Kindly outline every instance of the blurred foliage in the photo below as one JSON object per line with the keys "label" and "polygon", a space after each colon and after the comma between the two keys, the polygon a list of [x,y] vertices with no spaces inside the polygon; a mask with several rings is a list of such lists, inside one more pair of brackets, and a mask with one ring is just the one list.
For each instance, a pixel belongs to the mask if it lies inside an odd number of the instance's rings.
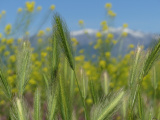
{"label": "blurred foliage", "polygon": [[[16,84],[15,82],[17,78],[16,74],[17,72],[16,65],[17,59],[17,50],[20,43],[24,40],[30,40],[31,42],[36,41],[36,45],[32,47],[32,51],[31,60],[32,63],[31,68],[31,75],[25,90],[25,94],[29,93],[33,95],[36,87],[40,88],[42,92],[42,98],[44,98],[45,91],[43,92],[45,82],[44,81],[43,73],[47,73],[49,64],[48,61],[48,55],[51,50],[50,45],[45,43],[50,43],[51,37],[52,28],[48,27],[44,30],[40,30],[43,25],[47,19],[52,13],[55,9],[55,5],[51,5],[45,15],[44,19],[40,22],[36,32],[36,37],[32,40],[29,29],[36,18],[35,19],[36,15],[40,14],[42,7],[40,6],[36,6],[35,2],[26,2],[25,8],[18,8],[17,13],[17,17],[15,23],[11,24],[5,24],[4,31],[0,33],[0,55],[2,62],[7,66],[3,69],[6,71],[7,79],[12,88],[12,94],[17,94]],[[124,23],[122,27],[122,32],[118,39],[115,39],[114,34],[109,30],[113,25],[116,14],[112,10],[112,4],[108,2],[105,6],[107,20],[105,20],[100,23],[100,30],[96,34],[96,43],[89,43],[89,45],[99,53],[91,55],[92,57],[88,60],[86,60],[85,49],[78,50],[79,42],[76,38],[72,38],[72,44],[76,52],[76,56],[75,57],[77,74],[79,74],[81,69],[83,69],[89,81],[92,81],[95,86],[95,89],[99,96],[102,96],[103,91],[101,87],[101,80],[105,71],[109,79],[109,93],[119,90],[124,87],[126,91],[128,88],[128,81],[131,63],[133,56],[135,53],[133,43],[128,46],[128,52],[125,56],[121,56],[121,50],[123,47],[123,41],[127,36],[127,32],[124,30],[128,28],[128,24]],[[152,73],[149,73],[144,79],[142,83],[143,94],[149,99],[153,99],[154,95],[154,87],[152,83]],[[6,98],[0,89],[0,116],[7,115],[7,108],[8,104]],[[88,92],[86,100],[87,106],[89,109],[93,103],[91,92]],[[88,37],[90,40],[87,30],[85,30],[85,23],[82,19],[78,21],[80,27]],[[112,48],[118,43],[120,43],[119,49],[118,49],[116,57],[111,55]],[[2,11],[0,15],[0,25],[5,23],[6,11]],[[78,97],[76,104],[78,111],[76,114],[81,115],[83,111],[79,104],[80,98]],[[158,80],[156,91],[156,99],[158,100],[160,96],[160,83]],[[156,64],[156,72],[159,73],[160,71],[160,60]],[[77,85],[74,90],[75,95],[77,98],[78,90]],[[121,115],[117,115],[116,119],[118,120],[122,119]],[[160,78],[159,74],[157,74],[157,78]]]}

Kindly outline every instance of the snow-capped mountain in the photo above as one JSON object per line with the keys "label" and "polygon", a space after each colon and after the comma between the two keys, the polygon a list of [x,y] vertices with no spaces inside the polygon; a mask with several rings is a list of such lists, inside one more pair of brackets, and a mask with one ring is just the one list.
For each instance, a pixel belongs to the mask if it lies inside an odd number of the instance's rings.
{"label": "snow-capped mountain", "polygon": [[[123,32],[127,32],[128,34],[129,35],[125,38],[123,38],[123,51],[121,51],[125,54],[127,51],[128,45],[130,44],[134,44],[135,48],[138,45],[142,45],[146,48],[148,48],[153,41],[154,40],[157,38],[152,34],[150,33],[146,33],[139,31],[137,31],[126,28],[127,29],[119,28],[110,28],[109,30],[102,33],[103,35],[107,35],[108,32],[114,34],[114,38],[115,40],[119,38],[122,33]],[[82,30],[76,31],[71,32],[71,36],[77,38],[77,40],[78,40],[81,47],[81,48],[85,47],[86,48],[89,43],[89,42],[93,41],[91,42],[96,42],[96,34],[98,31],[99,30],[89,29],[85,29],[87,30]],[[119,45],[118,43],[115,47]],[[87,35],[85,32],[87,31]]]}

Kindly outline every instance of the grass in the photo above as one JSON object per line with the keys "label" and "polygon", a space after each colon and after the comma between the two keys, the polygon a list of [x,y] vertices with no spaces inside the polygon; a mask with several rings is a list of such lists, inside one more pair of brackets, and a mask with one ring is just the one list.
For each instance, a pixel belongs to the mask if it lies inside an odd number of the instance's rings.
{"label": "grass", "polygon": [[[121,60],[118,57],[117,69],[116,75],[112,75],[112,69],[113,65],[111,63],[113,60],[109,58],[104,58],[105,54],[104,51],[100,51],[99,66],[94,68],[95,62],[92,66],[88,64],[84,68],[82,63],[78,64],[75,60],[75,47],[72,43],[73,39],[71,39],[70,33],[65,22],[59,14],[55,12],[53,19],[52,32],[52,36],[48,43],[50,47],[48,58],[44,63],[43,66],[47,66],[48,72],[42,72],[42,81],[38,82],[43,86],[37,85],[34,86],[35,90],[31,89],[32,94],[34,91],[33,103],[29,104],[26,97],[26,88],[30,85],[29,82],[30,76],[36,71],[32,71],[33,66],[32,65],[32,49],[28,40],[22,41],[17,52],[16,61],[16,79],[16,84],[12,85],[10,84],[6,74],[4,59],[1,60],[0,77],[0,82],[1,88],[6,97],[7,102],[6,107],[10,111],[8,115],[8,119],[15,120],[39,120],[43,119],[52,120],[58,119],[67,120],[74,120],[78,119],[93,120],[117,119],[130,120],[150,120],[155,118],[159,119],[160,115],[158,106],[156,106],[157,102],[158,78],[158,72],[157,63],[160,53],[160,41],[158,41],[151,49],[145,50],[140,46],[137,47],[133,56],[133,60],[130,64],[130,73],[128,78],[128,85],[121,88],[116,89],[110,86],[114,83],[119,83],[118,78],[124,75],[119,68]],[[143,82],[150,73],[151,71],[152,83],[154,94],[154,98],[148,100],[144,94],[143,87]],[[97,73],[88,73],[87,70],[88,65],[91,69],[97,69]],[[104,45],[102,40],[98,39],[97,45]],[[17,92],[12,92],[12,87],[16,88]],[[95,75],[98,75],[98,80],[94,80]],[[110,58],[110,53],[106,55]],[[114,76],[117,81],[114,81]],[[113,46],[112,42],[110,46]],[[114,68],[113,71],[116,71]],[[127,64],[125,63],[121,65]]]}

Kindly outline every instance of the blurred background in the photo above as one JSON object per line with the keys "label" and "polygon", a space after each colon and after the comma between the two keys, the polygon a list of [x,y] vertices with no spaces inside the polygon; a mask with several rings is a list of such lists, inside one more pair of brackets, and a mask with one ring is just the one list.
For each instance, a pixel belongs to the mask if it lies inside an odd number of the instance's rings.
{"label": "blurred background", "polygon": [[[133,56],[138,45],[145,49],[145,50],[151,47],[154,42],[159,38],[160,27],[160,15],[159,17],[160,9],[159,10],[160,0],[137,0],[131,1],[125,0],[121,1],[111,0],[86,0],[81,0],[77,1],[73,0],[66,1],[50,0],[37,0],[33,1],[21,0],[0,0],[0,56],[3,62],[6,66],[5,71],[6,71],[7,79],[12,87],[12,93],[17,94],[16,83],[16,71],[17,49],[23,40],[28,40],[31,42],[32,50],[32,54],[31,58],[32,64],[31,66],[32,70],[25,92],[26,98],[30,104],[33,104],[33,92],[38,85],[42,90],[42,98],[45,98],[43,89],[44,85],[44,79],[41,73],[46,73],[49,71],[48,67],[48,56],[51,50],[50,46],[50,42],[52,39],[52,35],[53,15],[58,12],[64,19],[70,31],[72,45],[75,53],[75,59],[77,66],[77,73],[79,73],[80,68],[83,68],[89,81],[93,81],[98,94],[103,90],[105,95],[115,90],[118,90],[123,87],[127,90],[128,88],[128,82],[130,67]],[[152,78],[152,72],[144,78],[144,82],[142,83],[145,96],[150,99],[154,98],[159,100],[160,86],[154,87],[151,80]],[[0,113],[0,117],[5,119],[8,113],[6,113],[8,103],[2,91],[0,89]],[[90,109],[94,101],[89,91],[86,100],[87,105]],[[104,75],[107,76],[107,90],[105,91],[99,86],[103,86]],[[83,111],[81,109],[79,103],[75,103],[78,107],[77,115],[81,116]],[[123,119],[119,112],[115,119]],[[74,89],[75,94],[78,94],[78,89],[76,85]],[[157,62],[157,72],[159,71],[160,62]],[[156,95],[154,93],[155,88],[157,90]],[[159,82],[157,82],[159,86]]]}

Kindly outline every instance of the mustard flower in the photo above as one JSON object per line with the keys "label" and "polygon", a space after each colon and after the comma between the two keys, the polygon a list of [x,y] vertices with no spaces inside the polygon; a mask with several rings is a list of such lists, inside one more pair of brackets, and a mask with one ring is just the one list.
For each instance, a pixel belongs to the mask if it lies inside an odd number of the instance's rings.
{"label": "mustard flower", "polygon": [[47,33],[48,32],[52,29],[48,27],[46,29]]}
{"label": "mustard flower", "polygon": [[82,54],[83,52],[84,54],[84,49],[82,49],[78,52]]}
{"label": "mustard flower", "polygon": [[97,32],[96,35],[97,38],[99,38],[103,35],[99,32]]}
{"label": "mustard flower", "polygon": [[2,33],[0,33],[0,40],[2,37]]}
{"label": "mustard flower", "polygon": [[111,33],[108,33],[107,38],[109,39],[113,39],[114,37],[115,36]]}
{"label": "mustard flower", "polygon": [[15,55],[11,55],[13,56],[9,56],[11,57],[9,58],[11,62],[15,62],[16,60],[16,56]]}
{"label": "mustard flower", "polygon": [[42,30],[40,30],[37,35],[37,37],[41,37],[46,33]]}
{"label": "mustard flower", "polygon": [[55,5],[51,5],[50,7],[50,11],[51,9],[52,11],[55,9]]}
{"label": "mustard flower", "polygon": [[42,43],[43,39],[42,41],[42,38],[39,38],[38,41],[38,43]]}
{"label": "mustard flower", "polygon": [[11,38],[9,39],[5,42],[9,45],[13,44],[14,40],[15,39]]}
{"label": "mustard flower", "polygon": [[130,43],[129,48],[134,48],[134,46],[135,45],[131,44]]}
{"label": "mustard flower", "polygon": [[7,51],[3,54],[6,56],[7,56],[11,53],[8,51]]}
{"label": "mustard flower", "polygon": [[125,23],[124,25],[123,23],[123,28],[127,28],[128,26],[129,25]]}
{"label": "mustard flower", "polygon": [[117,42],[116,40],[112,40],[112,42],[114,45],[118,43]]}
{"label": "mustard flower", "polygon": [[102,59],[99,63],[99,64],[103,69],[106,65],[106,62],[103,60]]}
{"label": "mustard flower", "polygon": [[12,25],[10,24],[8,24],[5,26],[5,30],[4,30],[7,35],[9,35],[11,33]]}
{"label": "mustard flower", "polygon": [[3,15],[7,14],[6,13],[5,9],[4,11],[3,9],[1,13],[3,14],[1,15]]}
{"label": "mustard flower", "polygon": [[127,32],[123,32],[122,35],[122,37],[127,37],[128,33]]}
{"label": "mustard flower", "polygon": [[112,10],[109,10],[108,13],[109,16],[114,17],[116,16],[116,12],[115,14]]}
{"label": "mustard flower", "polygon": [[35,3],[34,1],[30,2],[26,2],[26,10],[29,12],[33,12],[34,11]]}
{"label": "mustard flower", "polygon": [[18,8],[17,12],[19,13],[22,12],[22,8]]}
{"label": "mustard flower", "polygon": [[47,55],[47,53],[45,52],[41,52],[41,56],[44,57],[48,56]]}
{"label": "mustard flower", "polygon": [[41,5],[40,7],[39,5],[37,8],[37,11],[41,11],[42,9]]}
{"label": "mustard flower", "polygon": [[25,34],[28,35],[30,34],[29,31],[26,31]]}
{"label": "mustard flower", "polygon": [[84,21],[83,20],[79,20],[78,24],[79,22],[79,25],[84,25]]}
{"label": "mustard flower", "polygon": [[112,4],[110,3],[106,3],[105,6],[105,8],[109,9],[112,8]]}
{"label": "mustard flower", "polygon": [[106,52],[105,55],[108,59],[111,55],[111,53],[110,52]]}

